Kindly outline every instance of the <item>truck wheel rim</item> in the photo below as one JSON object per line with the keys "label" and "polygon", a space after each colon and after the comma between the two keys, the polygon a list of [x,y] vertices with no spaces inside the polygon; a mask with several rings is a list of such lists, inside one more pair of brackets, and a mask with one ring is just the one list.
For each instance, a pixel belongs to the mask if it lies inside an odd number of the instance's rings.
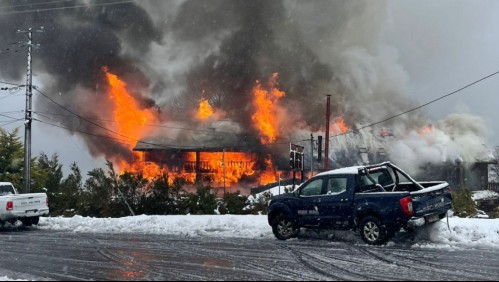
{"label": "truck wheel rim", "polygon": [[293,231],[293,228],[291,222],[288,220],[281,220],[277,226],[279,234],[280,234],[285,237],[291,235]]}
{"label": "truck wheel rim", "polygon": [[379,238],[380,232],[378,226],[373,222],[369,222],[365,225],[364,230],[364,234],[367,239],[371,242],[374,242],[378,240]]}

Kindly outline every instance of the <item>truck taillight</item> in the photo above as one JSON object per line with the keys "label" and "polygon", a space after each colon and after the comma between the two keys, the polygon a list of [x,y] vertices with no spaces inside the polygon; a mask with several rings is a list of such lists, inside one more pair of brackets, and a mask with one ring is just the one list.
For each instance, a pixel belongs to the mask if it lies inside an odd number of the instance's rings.
{"label": "truck taillight", "polygon": [[6,206],[6,210],[8,211],[12,211],[14,208],[13,202],[12,201],[8,201]]}
{"label": "truck taillight", "polygon": [[408,197],[402,198],[400,201],[401,206],[404,214],[408,216],[412,216],[414,215],[412,198],[410,196]]}
{"label": "truck taillight", "polygon": [[47,196],[46,201],[46,205],[48,208],[49,204],[49,200]]}

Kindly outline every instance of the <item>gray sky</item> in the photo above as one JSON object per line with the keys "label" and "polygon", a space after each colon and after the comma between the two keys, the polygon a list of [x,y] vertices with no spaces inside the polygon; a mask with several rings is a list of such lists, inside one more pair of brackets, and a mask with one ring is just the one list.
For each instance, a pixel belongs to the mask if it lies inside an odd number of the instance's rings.
{"label": "gray sky", "polygon": [[[453,91],[469,83],[499,70],[499,1],[490,0],[477,1],[449,0],[431,1],[433,0],[403,1],[388,1],[385,21],[379,43],[393,48],[399,55],[398,64],[406,71],[408,79],[407,84],[409,96],[423,103]],[[458,94],[432,105],[425,109],[436,121],[452,113],[467,113],[481,117],[490,128],[489,142],[491,146],[499,145],[499,112],[499,97],[497,93],[499,87],[499,75]],[[103,164],[103,159],[94,160],[88,153],[85,144],[76,136],[71,136],[67,132],[34,122],[33,149],[34,156],[44,152],[50,155],[57,152],[67,169],[71,162],[77,161],[84,173]],[[23,110],[25,101],[23,96],[16,95],[0,101],[0,112]],[[22,126],[22,122],[5,127],[10,130]],[[0,92],[0,98],[4,97],[5,92]],[[39,78],[35,77],[35,85]]]}
{"label": "gray sky", "polygon": [[[409,95],[422,103],[426,102],[448,93],[489,74],[499,71],[499,1],[430,1],[390,1],[388,7],[388,16],[383,35],[382,42],[395,47],[399,53],[399,62],[407,71],[409,79]],[[490,129],[489,141],[491,145],[499,145],[499,112],[496,108],[499,104],[499,77],[494,77],[462,92],[431,105],[425,109],[436,119],[441,119],[452,113],[459,112],[468,113],[482,117]]]}

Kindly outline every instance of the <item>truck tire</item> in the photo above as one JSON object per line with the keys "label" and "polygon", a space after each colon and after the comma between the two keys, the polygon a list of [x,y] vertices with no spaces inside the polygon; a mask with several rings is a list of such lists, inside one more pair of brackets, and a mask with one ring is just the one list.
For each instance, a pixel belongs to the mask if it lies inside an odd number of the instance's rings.
{"label": "truck tire", "polygon": [[274,234],[277,239],[281,240],[285,240],[293,238],[297,236],[299,232],[299,228],[296,227],[289,218],[288,216],[284,215],[279,215],[273,220],[272,225],[272,229]]}
{"label": "truck tire", "polygon": [[32,226],[33,225],[33,221],[32,218],[25,218],[21,219],[21,221],[23,225],[23,226],[28,227]]}
{"label": "truck tire", "polygon": [[361,237],[364,242],[370,245],[380,245],[384,244],[388,241],[390,237],[388,232],[387,232],[386,228],[378,218],[373,216],[369,216],[364,218],[359,226],[360,232]]}
{"label": "truck tire", "polygon": [[39,223],[40,217],[34,217],[30,220],[32,221],[32,225],[38,225]]}

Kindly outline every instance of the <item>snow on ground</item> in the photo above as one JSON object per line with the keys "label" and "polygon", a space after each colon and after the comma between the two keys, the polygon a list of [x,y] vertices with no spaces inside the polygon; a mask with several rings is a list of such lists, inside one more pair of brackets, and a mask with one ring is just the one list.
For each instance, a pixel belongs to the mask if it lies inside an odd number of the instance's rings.
{"label": "snow on ground", "polygon": [[483,191],[479,191],[473,192],[472,199],[475,201],[481,200],[494,199],[499,198],[499,193],[493,191],[485,190]]}
{"label": "snow on ground", "polygon": [[432,227],[427,228],[427,232],[419,232],[418,235],[422,240],[426,240],[426,242],[418,243],[413,247],[436,248],[450,248],[461,247],[484,248],[499,248],[499,219],[469,219],[453,217],[449,219],[450,231],[449,231],[446,220],[435,223]]}
{"label": "snow on ground", "polygon": [[141,215],[141,216],[121,218],[89,218],[77,216],[70,218],[41,218],[39,228],[41,229],[61,231],[70,231],[86,233],[130,233],[161,234],[195,236],[241,237],[245,238],[259,238],[261,237],[272,238],[273,236],[270,226],[268,225],[266,216],[250,215],[238,216],[234,215],[198,216],[183,215],[179,216],[151,216]]}
{"label": "snow on ground", "polygon": [[0,281],[27,281],[29,280],[15,279],[11,279],[5,276],[1,277],[3,276],[0,276]]}
{"label": "snow on ground", "polygon": [[[178,216],[148,216],[143,215],[139,216],[113,219],[109,218],[102,219],[92,218],[86,218],[78,216],[71,218],[41,218],[40,224],[38,228],[46,230],[79,232],[84,233],[131,233],[200,236],[249,238],[263,238],[270,239],[274,238],[271,228],[268,224],[266,215],[234,215]],[[420,230],[417,234],[414,247],[429,248],[438,248],[487,247],[499,248],[499,219],[465,219],[454,217],[449,219],[451,232],[448,229],[446,219]],[[346,232],[345,238],[340,238],[335,234],[334,238],[351,241],[354,236],[352,232]]]}

